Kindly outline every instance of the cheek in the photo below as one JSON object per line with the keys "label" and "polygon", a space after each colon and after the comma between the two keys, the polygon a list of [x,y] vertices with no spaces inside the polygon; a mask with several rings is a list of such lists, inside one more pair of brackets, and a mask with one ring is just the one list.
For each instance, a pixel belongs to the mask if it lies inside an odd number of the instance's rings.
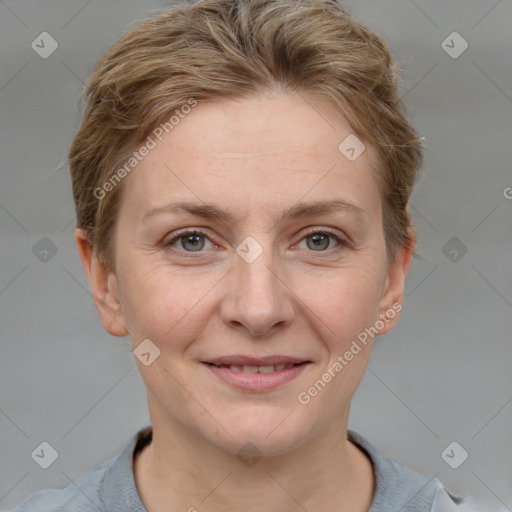
{"label": "cheek", "polygon": [[[341,269],[324,278],[311,279],[310,285],[316,282],[316,287],[308,286],[302,290],[309,317],[315,323],[318,337],[321,341],[326,355],[311,381],[310,387],[303,389],[298,399],[301,406],[307,405],[313,415],[324,418],[326,423],[350,401],[363,376],[369,360],[374,338],[365,330],[373,325],[378,317],[378,307],[380,296],[378,276],[364,267],[358,271],[354,268]],[[325,413],[325,403],[330,404],[329,414]]]}
{"label": "cheek", "polygon": [[144,338],[150,338],[163,350],[180,350],[180,340],[186,340],[193,337],[200,329],[208,315],[207,309],[208,302],[205,298],[212,285],[212,276],[207,274],[191,276],[181,270],[157,267],[151,268],[145,268],[140,264],[138,272],[133,265],[128,278],[124,281],[123,294],[123,311],[129,325],[132,338],[135,345]]}
{"label": "cheek", "polygon": [[[306,311],[310,310],[322,325],[331,344],[343,346],[347,341],[377,319],[382,277],[378,275],[378,265],[371,268],[362,265],[352,267],[332,269],[327,273],[297,277],[295,290],[303,303],[307,306]],[[311,313],[307,314],[312,317]]]}

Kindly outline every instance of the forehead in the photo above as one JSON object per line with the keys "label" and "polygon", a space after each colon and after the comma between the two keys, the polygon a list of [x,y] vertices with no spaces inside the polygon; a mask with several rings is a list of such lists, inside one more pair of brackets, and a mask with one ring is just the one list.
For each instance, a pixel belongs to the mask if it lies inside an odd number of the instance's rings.
{"label": "forehead", "polygon": [[152,135],[154,146],[131,173],[125,184],[127,190],[123,193],[133,212],[155,208],[176,200],[194,201],[198,203],[215,203],[251,214],[251,209],[263,210],[281,205],[283,209],[299,201],[331,200],[342,199],[355,204],[378,216],[380,200],[374,167],[376,160],[372,148],[367,146],[355,160],[351,160],[339,149],[344,140],[353,141],[354,134],[347,120],[327,102],[297,94],[236,100],[200,102],[167,133],[161,134],[161,140]]}

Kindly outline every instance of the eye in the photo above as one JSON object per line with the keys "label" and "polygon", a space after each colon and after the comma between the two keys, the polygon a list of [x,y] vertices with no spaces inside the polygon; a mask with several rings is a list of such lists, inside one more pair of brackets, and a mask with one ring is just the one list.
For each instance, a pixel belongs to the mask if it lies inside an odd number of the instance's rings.
{"label": "eye", "polygon": [[306,233],[304,237],[301,241],[306,239],[306,244],[307,248],[315,252],[323,252],[331,246],[331,242],[333,239],[336,243],[335,247],[338,246],[348,246],[348,243],[344,240],[331,231],[325,230],[314,229]]}
{"label": "eye", "polygon": [[177,243],[180,244],[182,249],[186,252],[200,252],[205,246],[205,240],[209,241],[207,235],[203,232],[199,230],[193,229],[195,230],[183,230],[178,233],[172,238],[164,243],[164,247],[173,246]]}
{"label": "eye", "polygon": [[[207,240],[211,245],[210,249],[214,244],[208,238],[207,233],[197,229],[185,229],[180,231],[171,238],[163,243],[163,247],[170,247],[179,244],[176,248],[188,253],[195,252],[202,252]],[[316,252],[328,252],[327,249],[332,248],[332,241],[336,241],[336,246],[347,247],[349,243],[334,233],[328,230],[321,230],[317,228],[306,233],[301,241],[306,240],[307,249]]]}

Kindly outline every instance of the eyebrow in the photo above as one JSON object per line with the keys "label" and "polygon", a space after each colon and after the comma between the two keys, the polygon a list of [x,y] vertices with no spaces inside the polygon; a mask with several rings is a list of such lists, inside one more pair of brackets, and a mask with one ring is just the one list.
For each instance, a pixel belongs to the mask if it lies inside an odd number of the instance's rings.
{"label": "eyebrow", "polygon": [[[341,211],[361,217],[363,221],[368,219],[365,210],[351,203],[341,199],[319,202],[304,202],[298,203],[284,211],[279,217],[273,220],[277,223],[287,219],[292,220],[312,216],[330,213],[337,211]],[[177,214],[185,212],[206,219],[211,219],[218,220],[224,223],[233,223],[237,220],[235,215],[229,211],[212,204],[198,204],[187,202],[173,202],[161,207],[153,208],[145,212],[142,218],[142,222],[146,222],[152,217],[158,214]]]}

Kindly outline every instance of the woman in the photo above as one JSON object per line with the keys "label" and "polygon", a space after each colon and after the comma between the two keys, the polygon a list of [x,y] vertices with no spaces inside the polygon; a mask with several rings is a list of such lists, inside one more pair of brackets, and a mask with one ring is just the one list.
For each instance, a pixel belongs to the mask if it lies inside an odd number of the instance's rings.
{"label": "woman", "polygon": [[397,322],[416,234],[407,210],[408,200],[422,162],[421,144],[397,96],[397,66],[384,42],[332,1],[208,0],[174,7],[140,22],[101,57],[88,86],[86,112],[69,154],[77,216],[76,241],[103,326],[112,336],[130,336],[139,370],[147,388],[151,426],[137,433],[115,458],[98,465],[67,488],[39,491],[26,498],[14,511],[93,510],[107,511],[232,510],[372,512],[411,511],[449,512],[462,508],[437,479],[417,473],[393,459],[384,459],[366,439],[347,428],[351,400],[364,374],[375,338],[391,330]]}

